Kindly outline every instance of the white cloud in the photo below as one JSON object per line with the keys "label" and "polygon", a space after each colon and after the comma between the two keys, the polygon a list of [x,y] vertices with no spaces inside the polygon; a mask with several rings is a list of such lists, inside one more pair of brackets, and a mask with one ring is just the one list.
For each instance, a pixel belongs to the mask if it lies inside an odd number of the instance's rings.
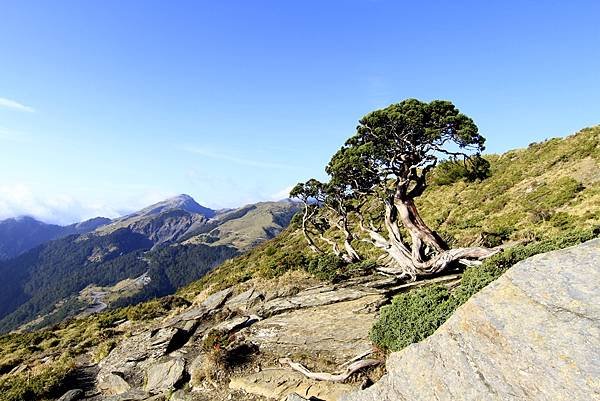
{"label": "white cloud", "polygon": [[296,169],[296,167],[287,164],[253,160],[249,159],[241,158],[205,149],[196,147],[185,147],[182,149],[188,152],[199,155],[213,159],[221,160],[237,164],[242,165],[253,167],[267,168],[286,169]]}
{"label": "white cloud", "polygon": [[71,196],[64,194],[59,194],[51,195],[34,193],[28,185],[20,184],[4,185],[0,186],[0,220],[7,218],[21,216],[31,216],[42,221],[50,223],[67,224],[84,220],[94,217],[100,216],[112,218],[117,217],[120,213],[115,209],[106,204],[99,203],[89,204],[80,201]]}
{"label": "white cloud", "polygon": [[76,195],[64,192],[58,193],[50,193],[38,189],[34,186],[23,183],[13,183],[9,184],[0,184],[0,220],[21,216],[30,216],[44,222],[64,225],[82,221],[96,217],[116,218],[133,212],[178,194],[171,191],[166,191],[154,188],[140,186],[135,188],[129,187],[127,192],[119,188],[102,191],[100,196],[93,195],[95,188],[79,187]]}
{"label": "white cloud", "polygon": [[290,185],[271,195],[271,200],[280,200],[284,199],[289,198],[289,194],[292,189],[295,185]]}
{"label": "white cloud", "polygon": [[0,107],[2,107],[14,110],[28,112],[34,112],[35,110],[31,107],[25,105],[21,103],[14,100],[9,99],[0,97]]}

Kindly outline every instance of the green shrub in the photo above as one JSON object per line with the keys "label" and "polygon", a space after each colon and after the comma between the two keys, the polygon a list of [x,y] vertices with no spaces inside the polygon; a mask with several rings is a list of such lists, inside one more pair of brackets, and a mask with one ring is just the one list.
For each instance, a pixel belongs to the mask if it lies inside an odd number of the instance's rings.
{"label": "green shrub", "polygon": [[332,254],[323,254],[315,257],[310,260],[307,266],[307,271],[319,279],[326,281],[333,281],[341,275],[346,264],[342,259]]}
{"label": "green shrub", "polygon": [[410,344],[422,340],[430,335],[451,315],[458,305],[446,287],[435,285],[402,294],[394,298],[391,305],[382,308],[379,318],[374,325],[370,334],[371,340],[379,347],[393,351],[401,349]]}
{"label": "green shrub", "polygon": [[478,180],[482,180],[490,176],[490,163],[485,159],[481,157],[475,157],[466,161],[450,160],[443,161],[436,167],[433,179],[433,183],[439,185],[450,185],[462,180],[468,182],[472,182]]}
{"label": "green shrub", "polygon": [[126,308],[126,315],[128,319],[133,321],[140,320],[148,320],[163,316],[172,310],[179,307],[185,306],[189,306],[190,302],[178,296],[167,296],[162,298],[158,298],[150,301]]}
{"label": "green shrub", "polygon": [[410,291],[395,297],[390,305],[382,308],[379,319],[375,323],[370,332],[370,338],[378,347],[391,351],[397,351],[412,343],[422,340],[432,334],[440,325],[444,323],[457,307],[464,303],[473,295],[499,277],[513,265],[534,255],[560,249],[578,244],[600,236],[600,227],[589,230],[576,230],[553,239],[536,242],[525,245],[517,245],[489,258],[480,266],[466,268],[460,283],[452,292],[440,285],[435,285]]}
{"label": "green shrub", "polygon": [[33,373],[24,372],[14,375],[6,375],[0,378],[0,401],[24,401],[39,400],[56,395],[55,393],[60,387],[66,377],[72,370],[74,365],[71,359],[65,357],[47,367]]}

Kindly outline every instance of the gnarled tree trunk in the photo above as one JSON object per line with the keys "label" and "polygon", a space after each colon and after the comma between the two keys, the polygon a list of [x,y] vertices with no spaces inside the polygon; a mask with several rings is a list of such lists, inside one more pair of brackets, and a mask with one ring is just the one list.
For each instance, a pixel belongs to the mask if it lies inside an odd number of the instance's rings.
{"label": "gnarled tree trunk", "polygon": [[[361,219],[360,226],[361,230],[369,235],[370,241],[377,247],[386,252],[391,263],[387,267],[379,268],[383,272],[408,277],[412,282],[418,278],[441,273],[454,263],[463,259],[480,261],[500,251],[499,250],[476,247],[449,249],[443,240],[423,222],[412,200],[399,204],[388,199],[384,201],[385,211],[384,222],[388,237],[387,239],[373,227],[367,229]],[[398,218],[410,233],[412,242],[410,246],[403,241],[398,225]],[[436,251],[436,255],[426,255],[423,251],[426,245]]]}
{"label": "gnarled tree trunk", "polygon": [[311,250],[316,253],[322,254],[323,252],[315,243],[309,233],[308,224],[309,220],[314,216],[315,212],[314,210],[310,210],[308,203],[304,203],[304,211],[302,221],[302,228],[303,234],[308,243]]}
{"label": "gnarled tree trunk", "polygon": [[404,226],[410,233],[412,243],[411,247],[413,256],[417,261],[423,261],[425,258],[424,252],[425,246],[429,246],[433,250],[439,253],[448,250],[448,246],[442,238],[434,231],[429,228],[422,219],[412,198],[397,196],[394,203],[395,208],[397,209],[399,218]]}
{"label": "gnarled tree trunk", "polygon": [[346,252],[343,258],[349,263],[357,262],[361,260],[361,257],[351,244],[354,239],[354,237],[348,226],[348,220],[347,216],[340,216],[340,220],[336,221],[336,226],[343,232],[344,236],[344,248]]}

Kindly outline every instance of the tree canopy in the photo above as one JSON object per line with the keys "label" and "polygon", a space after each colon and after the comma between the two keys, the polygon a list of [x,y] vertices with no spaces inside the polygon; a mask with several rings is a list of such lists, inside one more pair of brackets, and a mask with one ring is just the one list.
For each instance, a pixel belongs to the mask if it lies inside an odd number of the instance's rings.
{"label": "tree canopy", "polygon": [[[349,212],[357,215],[361,232],[369,238],[373,244],[388,253],[390,259],[388,271],[415,278],[420,275],[434,274],[446,268],[459,259],[480,259],[491,253],[481,248],[465,248],[458,250],[449,250],[445,241],[424,223],[413,200],[426,190],[428,173],[442,160],[453,162],[463,161],[464,165],[475,167],[474,176],[485,177],[488,164],[479,156],[484,149],[485,138],[479,134],[478,128],[471,118],[462,113],[449,101],[435,100],[428,103],[413,99],[409,99],[370,113],[360,119],[356,131],[333,156],[326,168],[331,182],[323,184],[313,179],[297,185],[290,195],[306,200],[305,218],[307,222],[314,218],[319,204],[329,205],[343,221],[348,233],[345,237],[350,246],[354,237],[349,231],[347,223]],[[374,197],[382,203],[384,212],[384,230],[379,229],[366,220],[360,209],[350,207],[352,201],[366,196]],[[410,241],[404,238],[400,224],[410,237]],[[311,198],[315,200],[310,210],[307,201]]]}

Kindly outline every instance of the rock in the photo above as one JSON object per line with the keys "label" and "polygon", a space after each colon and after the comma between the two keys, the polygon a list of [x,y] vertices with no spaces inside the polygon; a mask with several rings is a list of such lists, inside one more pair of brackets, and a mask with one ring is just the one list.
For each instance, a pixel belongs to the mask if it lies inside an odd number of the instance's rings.
{"label": "rock", "polygon": [[145,387],[146,391],[153,392],[160,391],[162,392],[174,389],[177,383],[178,383],[183,379],[185,370],[185,361],[181,357],[160,362],[158,362],[149,367],[146,372],[146,383]]}
{"label": "rock", "polygon": [[107,395],[116,395],[124,393],[131,389],[131,387],[128,382],[124,380],[121,376],[115,373],[109,372],[105,372],[99,371],[97,378],[97,386],[99,390],[103,393]]}
{"label": "rock", "polygon": [[111,351],[108,356],[99,363],[98,384],[98,389],[105,394],[119,394],[125,392],[132,387],[142,387],[144,379],[144,371],[160,358],[174,350],[186,339],[186,333],[182,330],[170,327],[151,330],[138,334],[124,340]]}
{"label": "rock", "polygon": [[140,389],[133,389],[124,393],[107,397],[102,398],[102,401],[164,401],[165,399],[164,395],[161,394],[153,396],[147,392]]}
{"label": "rock", "polygon": [[192,399],[191,395],[187,393],[182,390],[178,390],[173,393],[169,399],[169,401],[192,401]]}
{"label": "rock", "polygon": [[77,401],[83,398],[84,394],[83,390],[79,389],[74,389],[68,391],[59,398],[58,401]]}
{"label": "rock", "polygon": [[280,400],[294,393],[299,394],[306,398],[314,397],[326,401],[337,401],[345,393],[357,387],[347,384],[316,381],[305,378],[302,374],[294,371],[282,369],[269,369],[242,377],[233,377],[228,387],[232,390],[242,390],[247,393],[272,399]]}
{"label": "rock", "polygon": [[313,308],[297,310],[274,316],[256,323],[247,330],[246,340],[259,345],[261,351],[270,351],[277,355],[283,356],[299,352],[304,353],[309,352],[317,357],[325,358],[337,364],[342,364],[362,352],[370,350],[372,346],[368,338],[368,333],[375,319],[376,313],[355,313],[354,311],[364,309],[367,305],[379,302],[382,297],[378,295],[369,295],[356,300],[337,303]]}
{"label": "rock", "polygon": [[225,306],[232,310],[235,309],[239,310],[243,312],[247,312],[251,308],[264,299],[264,295],[254,289],[250,289],[232,298],[225,303]]}
{"label": "rock", "polygon": [[206,356],[202,353],[195,358],[193,360],[189,365],[190,381],[193,386],[200,384],[200,383],[204,377],[205,373],[204,374],[203,367]]}
{"label": "rock", "polygon": [[353,288],[337,288],[334,286],[319,286],[319,287],[299,292],[297,295],[284,298],[276,298],[270,301],[265,302],[259,310],[258,315],[265,317],[272,316],[284,312],[292,310],[326,305],[358,299],[372,294],[373,293]]}
{"label": "rock", "polygon": [[202,302],[201,306],[205,308],[209,313],[215,310],[223,305],[225,301],[229,298],[233,291],[232,287],[223,290],[215,293],[209,296],[206,300]]}
{"label": "rock", "polygon": [[600,400],[600,238],[578,246],[532,257],[515,265],[501,277],[474,296],[429,338],[390,355],[387,364],[388,374],[370,388],[344,397],[344,401],[439,400],[541,400]]}
{"label": "rock", "polygon": [[225,321],[213,327],[213,329],[218,331],[229,332],[237,331],[241,328],[251,325],[260,320],[259,316],[253,315],[249,316],[244,316],[236,317],[232,319]]}
{"label": "rock", "polygon": [[183,322],[192,321],[198,320],[203,318],[209,314],[206,308],[200,305],[198,306],[193,306],[188,309],[167,322],[167,326],[172,326],[177,323],[183,321]]}

